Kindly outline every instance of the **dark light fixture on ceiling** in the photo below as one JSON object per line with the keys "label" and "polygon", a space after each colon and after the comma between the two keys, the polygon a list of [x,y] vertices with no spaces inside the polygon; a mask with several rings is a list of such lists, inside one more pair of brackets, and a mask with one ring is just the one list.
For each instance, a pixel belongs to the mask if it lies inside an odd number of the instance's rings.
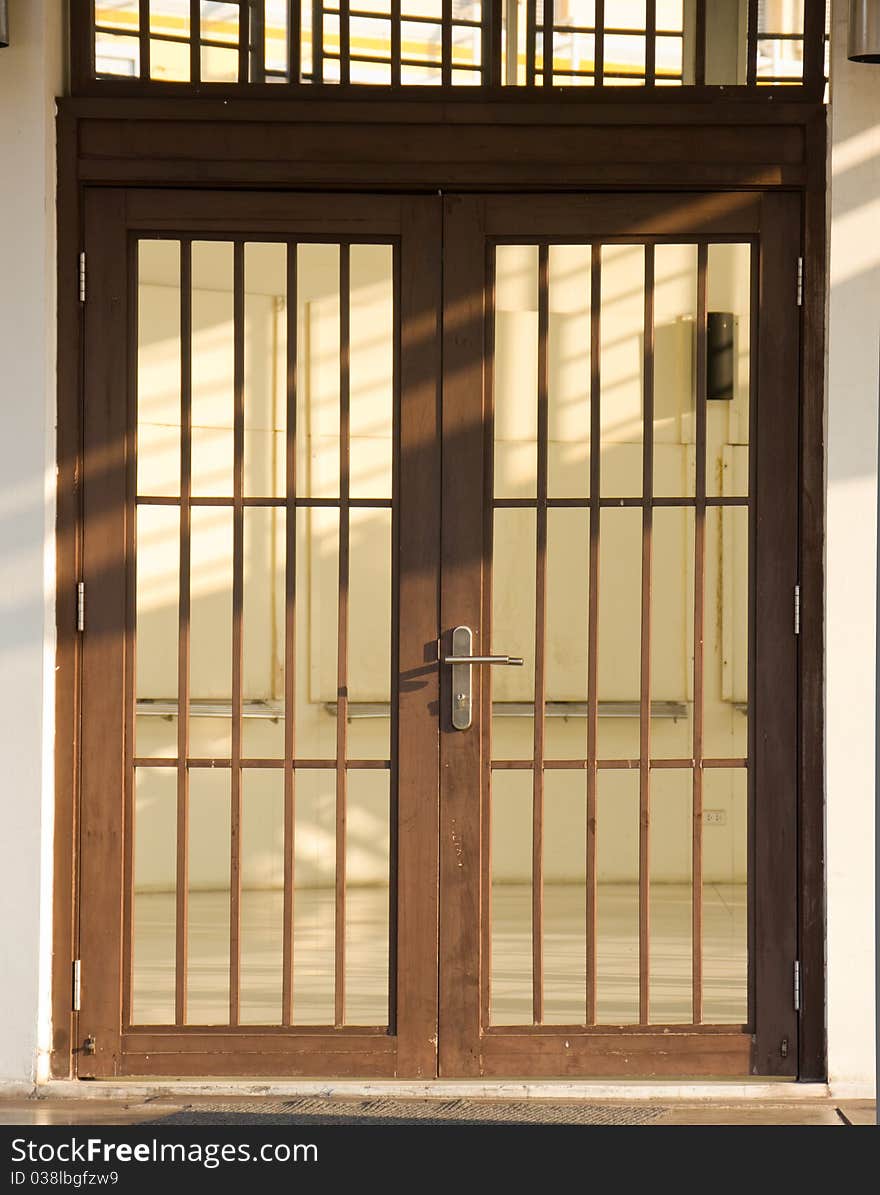
{"label": "dark light fixture on ceiling", "polygon": [[5,47],[9,45],[8,6],[8,0],[0,0],[0,47]]}
{"label": "dark light fixture on ceiling", "polygon": [[880,64],[880,0],[851,0],[850,6],[848,58],[856,62]]}

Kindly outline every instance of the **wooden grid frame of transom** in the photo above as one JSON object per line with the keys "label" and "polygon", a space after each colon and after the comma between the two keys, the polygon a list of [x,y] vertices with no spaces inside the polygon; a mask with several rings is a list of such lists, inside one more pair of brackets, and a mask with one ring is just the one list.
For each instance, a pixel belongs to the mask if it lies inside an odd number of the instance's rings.
{"label": "wooden grid frame of transom", "polygon": [[[783,99],[794,85],[811,98],[821,99],[825,78],[826,0],[805,0],[804,29],[794,34],[759,28],[759,0],[748,0],[745,83],[717,83],[707,78],[707,10],[710,0],[694,0],[692,78],[685,82],[684,70],[663,71],[657,67],[657,37],[684,40],[684,29],[667,29],[658,26],[656,0],[647,0],[643,28],[618,28],[606,16],[606,0],[596,0],[592,25],[581,25],[554,11],[553,1],[526,0],[524,15],[524,79],[516,85],[516,48],[501,34],[505,23],[516,22],[517,5],[503,0],[484,0],[475,19],[456,14],[452,0],[443,0],[439,14],[430,17],[403,12],[401,0],[390,0],[387,13],[359,8],[355,0],[339,0],[335,5],[316,0],[309,4],[311,26],[310,61],[306,67],[302,44],[302,3],[291,4],[285,35],[285,68],[267,62],[264,40],[266,20],[262,0],[234,0],[239,13],[233,40],[202,37],[200,0],[190,0],[189,33],[174,35],[150,32],[150,0],[140,0],[136,24],[130,27],[96,24],[96,0],[71,0],[72,72],[76,94],[224,94],[278,95],[280,89],[301,93],[318,90],[331,94],[413,91],[428,93],[484,92],[515,93],[518,100],[530,92],[583,92],[568,84],[590,83],[588,101],[620,91],[614,83],[638,83],[660,99],[666,90],[700,96],[774,94]],[[96,67],[95,30],[111,37],[122,35],[137,45],[137,71],[133,79],[100,73]],[[789,43],[803,40],[803,78],[761,77],[758,70],[758,47],[763,42]],[[538,39],[546,45],[571,34],[593,38],[593,57],[589,66],[545,71]],[[189,81],[168,83],[150,77],[152,41],[178,44],[189,57]],[[644,38],[644,65],[623,71],[606,62],[606,39],[624,35]],[[439,58],[406,58],[401,31],[405,22],[439,30]],[[364,54],[352,47],[351,23],[359,19],[388,22],[387,46]],[[237,63],[235,80],[218,81],[202,78],[201,47],[234,54]],[[454,32],[471,30],[479,37],[479,62],[455,58]],[[353,64],[387,65],[388,80],[378,85],[352,82]],[[407,69],[436,69],[438,82],[408,86],[402,74]],[[338,22],[338,33],[331,49],[324,32],[327,17]],[[324,74],[329,62],[337,63],[338,81]],[[465,76],[469,86],[455,85]]]}

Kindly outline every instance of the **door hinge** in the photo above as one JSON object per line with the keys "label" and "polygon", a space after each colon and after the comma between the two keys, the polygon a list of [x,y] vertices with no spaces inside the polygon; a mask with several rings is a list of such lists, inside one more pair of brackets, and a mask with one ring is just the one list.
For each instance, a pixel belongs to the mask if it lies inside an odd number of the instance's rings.
{"label": "door hinge", "polygon": [[77,585],[77,630],[82,633],[85,629],[85,583],[81,580]]}
{"label": "door hinge", "polygon": [[800,587],[798,583],[794,586],[793,601],[793,621],[794,633],[797,637],[800,633],[801,611]]}
{"label": "door hinge", "polygon": [[798,960],[795,960],[793,966],[793,996],[794,1010],[800,1012],[801,995],[800,974],[800,964]]}
{"label": "door hinge", "polygon": [[79,255],[79,301],[84,304],[86,300],[86,255],[85,251],[81,251]]}
{"label": "door hinge", "polygon": [[73,961],[72,970],[72,1010],[76,1012],[81,1011],[81,960],[77,959]]}
{"label": "door hinge", "polygon": [[799,255],[797,270],[797,305],[802,308],[803,305],[804,264],[803,257]]}

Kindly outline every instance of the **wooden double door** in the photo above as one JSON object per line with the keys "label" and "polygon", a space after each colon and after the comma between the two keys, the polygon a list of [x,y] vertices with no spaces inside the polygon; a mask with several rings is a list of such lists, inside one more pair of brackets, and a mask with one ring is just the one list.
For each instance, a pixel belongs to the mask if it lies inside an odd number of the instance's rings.
{"label": "wooden double door", "polygon": [[800,200],[779,194],[359,196],[105,189],[87,194],[82,547],[83,610],[77,1066],[79,1076],[190,1075],[429,1077],[796,1074],[796,631]]}

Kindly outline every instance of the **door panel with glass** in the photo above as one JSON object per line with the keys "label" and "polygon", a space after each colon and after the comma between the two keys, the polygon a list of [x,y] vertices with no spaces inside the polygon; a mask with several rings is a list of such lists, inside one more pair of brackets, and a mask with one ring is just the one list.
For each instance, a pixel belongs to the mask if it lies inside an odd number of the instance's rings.
{"label": "door panel with glass", "polygon": [[439,454],[436,439],[439,211],[430,201],[225,198],[219,218],[213,197],[132,194],[91,197],[88,215],[96,305],[87,311],[84,574],[91,599],[84,662],[83,830],[85,835],[83,904],[84,1042],[80,1073],[434,1073],[435,1066],[437,781],[436,668],[425,668],[425,654],[436,642]]}
{"label": "door panel with glass", "polygon": [[444,628],[462,624],[473,634],[470,729],[455,730],[463,689],[449,666],[443,745],[441,952],[441,1074],[792,1073],[796,1026],[788,979],[795,959],[795,644],[791,614],[796,573],[797,315],[791,284],[796,272],[798,211],[785,200],[745,197],[449,199],[447,205],[447,333],[444,433],[456,445],[454,472],[444,488]]}

